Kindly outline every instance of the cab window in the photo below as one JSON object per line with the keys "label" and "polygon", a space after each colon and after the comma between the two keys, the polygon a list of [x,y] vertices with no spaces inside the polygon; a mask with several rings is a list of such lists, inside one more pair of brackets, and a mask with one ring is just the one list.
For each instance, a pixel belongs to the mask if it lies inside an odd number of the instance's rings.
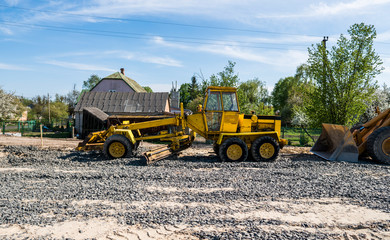
{"label": "cab window", "polygon": [[224,111],[238,111],[238,107],[236,95],[234,92],[230,92],[232,93],[223,93],[222,95]]}
{"label": "cab window", "polygon": [[222,110],[221,101],[220,93],[218,92],[210,92],[208,96],[208,98],[206,108],[205,110],[214,111],[220,111]]}

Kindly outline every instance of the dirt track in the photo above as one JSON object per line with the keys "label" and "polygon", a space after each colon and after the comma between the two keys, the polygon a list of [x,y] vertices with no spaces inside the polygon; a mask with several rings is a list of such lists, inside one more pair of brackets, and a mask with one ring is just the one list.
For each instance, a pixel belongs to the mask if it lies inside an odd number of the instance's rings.
{"label": "dirt track", "polygon": [[[307,153],[307,148],[285,148],[275,162],[266,162],[220,163],[209,145],[195,144],[194,148],[187,150],[177,159],[167,159],[145,167],[143,159],[139,157],[107,161],[98,153],[79,153],[72,150],[79,141],[44,139],[45,148],[40,148],[40,139],[28,139],[13,137],[0,137],[0,239],[49,238],[60,239],[64,238],[79,239],[91,238],[104,239],[384,239],[390,239],[390,199],[389,194],[390,166],[364,162],[359,164],[327,162]],[[144,149],[153,145],[143,144]],[[35,147],[24,147],[32,143]]]}

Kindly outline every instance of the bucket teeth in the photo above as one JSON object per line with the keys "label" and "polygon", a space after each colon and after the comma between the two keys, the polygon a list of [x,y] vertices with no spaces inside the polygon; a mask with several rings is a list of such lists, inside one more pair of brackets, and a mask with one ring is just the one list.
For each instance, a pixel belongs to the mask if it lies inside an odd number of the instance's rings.
{"label": "bucket teeth", "polygon": [[144,153],[144,155],[147,161],[147,165],[151,164],[157,161],[165,158],[171,155],[172,154],[171,149],[167,146],[163,146],[165,147],[159,147],[151,150]]}

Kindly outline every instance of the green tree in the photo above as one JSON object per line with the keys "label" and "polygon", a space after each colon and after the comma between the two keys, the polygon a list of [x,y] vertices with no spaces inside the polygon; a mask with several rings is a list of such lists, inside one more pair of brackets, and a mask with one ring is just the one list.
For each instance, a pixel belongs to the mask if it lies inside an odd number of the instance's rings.
{"label": "green tree", "polygon": [[234,72],[234,68],[236,64],[235,62],[229,61],[228,60],[228,65],[224,67],[224,70],[216,74],[211,75],[209,79],[210,80],[203,80],[202,87],[202,92],[204,92],[207,87],[210,86],[220,86],[233,87],[237,87],[239,83],[239,79],[238,74]]}
{"label": "green tree", "polygon": [[143,86],[143,88],[144,88],[146,92],[151,93],[153,93],[153,90],[148,86]]}
{"label": "green tree", "polygon": [[308,63],[310,76],[314,81],[314,88],[310,91],[308,100],[305,104],[305,111],[311,123],[316,126],[320,126],[321,122],[345,125],[352,125],[354,121],[359,120],[353,116],[359,116],[365,112],[367,104],[366,101],[371,98],[377,87],[374,78],[383,71],[382,62],[378,54],[376,54],[373,45],[373,41],[376,36],[376,31],[373,25],[368,25],[362,24],[355,24],[348,29],[349,37],[341,35],[336,45],[332,47],[330,51],[326,50],[325,44],[318,44],[309,49],[309,56]]}
{"label": "green tree", "polygon": [[188,103],[192,100],[190,91],[191,85],[188,83],[184,83],[183,85],[182,83],[179,89],[180,95],[180,102],[182,102],[185,109],[186,108],[187,108]]}
{"label": "green tree", "polygon": [[79,92],[81,91],[76,90],[76,85],[74,85],[73,90],[68,93],[65,98],[65,102],[67,103],[68,107],[68,113],[70,116],[74,116],[74,110],[76,105],[78,101],[78,99],[81,93]]}
{"label": "green tree", "polygon": [[191,79],[190,94],[191,100],[194,100],[195,99],[201,94],[199,88],[199,84],[197,82],[196,76],[192,76]]}
{"label": "green tree", "polygon": [[255,113],[262,114],[259,112],[264,112],[263,110],[269,109],[267,108],[269,101],[268,91],[266,87],[265,82],[261,81],[257,78],[240,83],[237,90],[240,107],[241,112],[249,114],[252,110],[257,112]]}
{"label": "green tree", "polygon": [[[68,106],[65,102],[59,101],[55,101],[50,103],[50,115],[52,121],[54,119],[59,120],[68,118]],[[45,119],[48,119],[48,108],[47,111],[45,111],[43,115]]]}
{"label": "green tree", "polygon": [[203,105],[204,99],[204,97],[202,96],[197,96],[196,98],[192,100],[188,103],[186,108],[191,110],[191,111],[195,113],[196,111],[197,113],[197,108],[199,105]]}
{"label": "green tree", "polygon": [[102,79],[97,75],[94,74],[90,76],[87,81],[84,81],[83,84],[82,89],[85,90],[89,91],[90,90]]}
{"label": "green tree", "polygon": [[32,99],[32,108],[30,112],[28,114],[28,118],[31,119],[44,119],[48,120],[49,118],[49,102],[50,100],[50,119],[52,120],[56,119],[57,120],[68,118],[69,114],[68,109],[68,105],[66,101],[66,96],[63,96],[56,94],[55,99],[55,101],[51,101],[48,97],[49,96],[42,95],[44,96],[37,96]]}

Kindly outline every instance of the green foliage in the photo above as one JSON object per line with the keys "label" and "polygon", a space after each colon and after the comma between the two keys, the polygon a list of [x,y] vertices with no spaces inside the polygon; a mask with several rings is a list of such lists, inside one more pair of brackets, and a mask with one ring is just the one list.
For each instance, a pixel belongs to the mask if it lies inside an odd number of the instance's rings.
{"label": "green foliage", "polygon": [[[59,101],[55,101],[51,103],[50,108],[50,113],[51,119],[55,119],[59,120],[60,119],[64,119],[68,118],[68,105],[64,102]],[[48,119],[48,111],[43,114],[44,118]]]}
{"label": "green foliage", "polygon": [[153,93],[153,90],[148,86],[143,86],[143,88],[144,88],[146,92],[151,93]]}
{"label": "green foliage", "polygon": [[184,107],[184,108],[188,108],[188,103],[192,100],[191,97],[190,89],[191,85],[189,83],[185,83],[181,85],[179,90],[180,94],[180,102],[182,102]]}
{"label": "green foliage", "polygon": [[303,132],[302,131],[299,139],[299,142],[301,146],[306,146],[310,141],[309,135],[308,137],[307,134]]}
{"label": "green foliage", "polygon": [[[211,75],[209,79],[205,79],[201,73],[191,78],[191,83],[185,83],[180,86],[180,101],[183,102],[185,108],[187,108],[195,112],[199,104],[203,104],[203,94],[208,86],[216,86],[237,87],[238,99],[240,106],[241,112],[249,114],[254,110],[257,114],[268,115],[274,115],[274,110],[270,105],[270,99],[265,83],[261,81],[257,78],[240,83],[238,75],[234,70],[236,62],[228,61],[228,65],[224,67],[224,70],[216,74]],[[202,79],[202,84],[198,84],[196,76]]]}
{"label": "green foliage", "polygon": [[376,36],[376,32],[374,26],[362,23],[352,25],[348,31],[350,36],[348,38],[342,35],[337,42],[337,45],[332,47],[331,51],[326,50],[324,45],[318,44],[309,49],[309,58],[308,62],[310,75],[314,81],[314,87],[309,93],[309,97],[305,107],[305,111],[310,120],[312,125],[319,126],[323,122],[344,125],[351,125],[359,119],[354,116],[360,116],[366,109],[368,99],[369,102],[377,87],[374,79],[383,69],[381,66],[382,62],[379,56],[375,52],[373,48],[373,41]]}
{"label": "green foliage", "polygon": [[231,61],[228,61],[228,65],[224,67],[224,70],[216,74],[211,75],[209,80],[203,80],[202,87],[203,93],[207,86],[220,86],[233,87],[237,87],[239,83],[239,79],[238,75],[234,71],[234,67],[236,63]]}
{"label": "green foliage", "polygon": [[97,75],[94,74],[90,76],[87,81],[84,81],[83,84],[82,89],[85,90],[89,91],[90,90],[102,79]]}
{"label": "green foliage", "polygon": [[266,88],[265,82],[260,81],[257,77],[256,79],[245,81],[247,82],[242,82],[239,86],[237,90],[240,107],[241,112],[248,114],[253,110],[258,114],[268,115],[273,114],[273,108],[266,106],[269,102],[268,90]]}
{"label": "green foliage", "polygon": [[308,66],[304,64],[297,67],[296,73],[294,77],[288,77],[281,79],[276,83],[274,88],[271,94],[272,96],[272,103],[275,109],[280,111],[283,123],[288,124],[292,123],[293,119],[295,115],[302,111],[302,107],[304,102],[307,97],[305,93],[310,91],[313,85],[310,80],[308,76]]}
{"label": "green foliage", "polygon": [[190,96],[191,100],[197,99],[196,98],[200,95],[202,95],[201,91],[200,93],[200,88],[198,83],[197,82],[196,76],[192,76],[191,79],[190,92]]}
{"label": "green foliage", "polygon": [[204,99],[204,97],[203,96],[199,96],[189,102],[187,106],[187,109],[190,109],[193,113],[197,112],[197,109],[198,105],[203,105]]}
{"label": "green foliage", "polygon": [[76,90],[75,85],[74,86],[73,90],[68,93],[65,98],[65,100],[68,106],[68,114],[71,116],[75,115],[74,114],[74,110],[76,105],[78,101],[78,98],[80,95],[81,94],[80,91]]}
{"label": "green foliage", "polygon": [[[32,99],[32,108],[30,112],[28,114],[28,118],[29,120],[36,119],[49,119],[49,100],[48,96],[37,96]],[[66,98],[67,97],[56,94],[55,101],[50,101],[50,119],[53,120],[58,120],[66,118],[68,118],[68,105],[66,102]]]}

